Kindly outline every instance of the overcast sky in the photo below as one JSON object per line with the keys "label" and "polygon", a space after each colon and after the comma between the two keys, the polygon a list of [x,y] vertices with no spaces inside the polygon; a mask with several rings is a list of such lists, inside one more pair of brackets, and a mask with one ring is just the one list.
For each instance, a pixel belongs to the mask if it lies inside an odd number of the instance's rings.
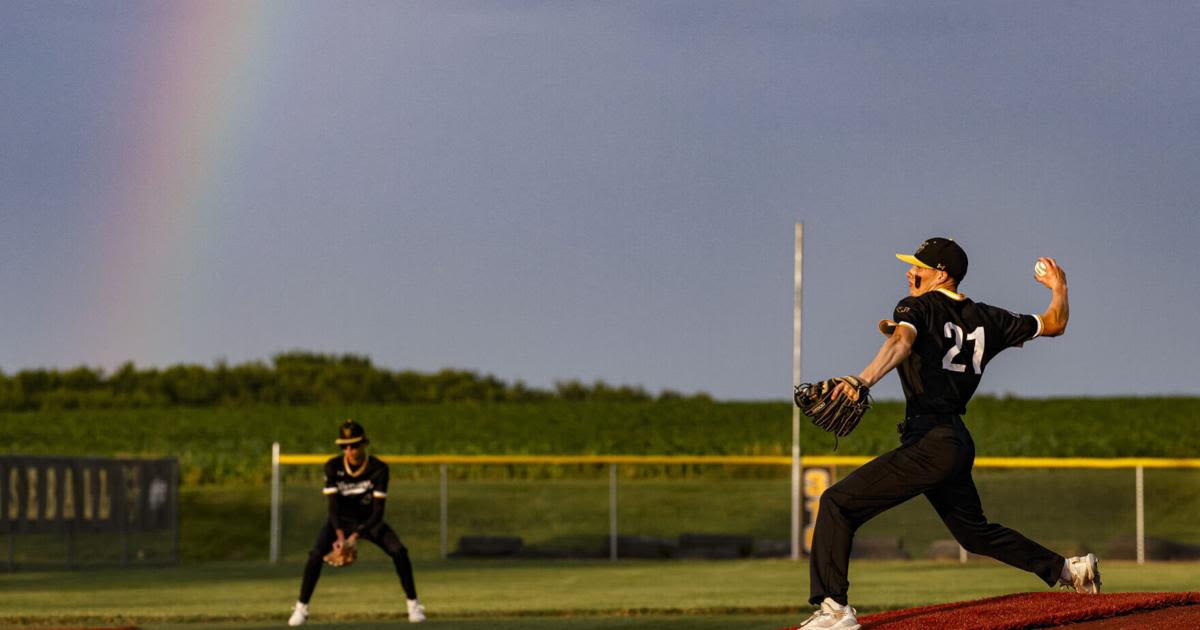
{"label": "overcast sky", "polygon": [[[3,2],[0,17],[0,368],[197,364],[265,359],[287,349],[364,354],[390,369],[466,368],[543,387],[569,377],[709,393],[724,399],[787,399],[791,389],[793,229],[805,223],[804,380],[860,371],[883,341],[873,327],[905,295],[904,266],[893,257],[938,234],[958,239],[971,258],[963,291],[975,299],[1023,312],[1042,312],[1050,294],[1031,278],[1036,256],[1055,256],[1068,273],[1072,315],[1067,335],[1009,351],[993,361],[979,391],[1023,396],[1199,394],[1196,321],[1200,305],[1200,5],[1193,2],[456,2]],[[899,397],[899,382],[890,375],[876,395]]]}

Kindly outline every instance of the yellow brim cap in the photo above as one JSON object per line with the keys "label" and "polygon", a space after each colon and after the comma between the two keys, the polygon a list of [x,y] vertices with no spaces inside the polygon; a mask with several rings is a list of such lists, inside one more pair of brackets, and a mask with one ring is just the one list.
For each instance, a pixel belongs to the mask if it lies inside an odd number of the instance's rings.
{"label": "yellow brim cap", "polygon": [[918,267],[929,269],[933,269],[933,267],[924,263],[912,255],[902,254],[897,253],[895,257],[902,261]]}

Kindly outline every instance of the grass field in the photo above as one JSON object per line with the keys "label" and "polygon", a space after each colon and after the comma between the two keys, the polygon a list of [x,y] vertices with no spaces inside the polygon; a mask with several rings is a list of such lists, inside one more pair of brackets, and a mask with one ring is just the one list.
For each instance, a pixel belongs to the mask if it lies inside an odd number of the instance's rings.
{"label": "grass field", "polygon": [[[430,614],[429,627],[497,630],[645,628],[696,629],[779,628],[807,615],[807,564],[780,560],[740,561],[609,562],[597,561],[428,561],[416,563],[418,586]],[[136,624],[145,628],[276,628],[285,620],[298,588],[301,564],[290,562],[275,566],[259,563],[210,563],[172,568],[65,572],[19,572],[0,575],[0,625]],[[1044,589],[1038,578],[988,560],[966,563],[854,561],[851,566],[852,602],[862,613]],[[312,624],[350,628],[401,627],[403,599],[391,566],[370,557],[354,567],[340,570],[326,569],[312,604]],[[1107,591],[1176,591],[1194,588],[1200,565],[1167,563],[1139,567],[1130,563],[1106,562],[1102,566]]]}

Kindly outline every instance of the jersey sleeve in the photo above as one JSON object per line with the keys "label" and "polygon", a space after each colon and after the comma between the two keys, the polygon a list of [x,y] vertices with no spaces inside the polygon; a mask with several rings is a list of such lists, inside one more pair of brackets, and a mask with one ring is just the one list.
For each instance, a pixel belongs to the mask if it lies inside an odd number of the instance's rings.
{"label": "jersey sleeve", "polygon": [[992,308],[992,318],[998,328],[1004,348],[1018,346],[1037,337],[1041,334],[1043,327],[1042,319],[1036,315],[1015,313],[999,308]]}
{"label": "jersey sleeve", "polygon": [[928,308],[921,300],[911,296],[903,299],[896,305],[893,314],[893,319],[898,326],[902,325],[911,328],[915,334],[923,330],[927,330]]}
{"label": "jersey sleeve", "polygon": [[387,464],[381,461],[379,471],[373,480],[373,489],[372,493],[374,498],[381,499],[386,499],[390,474],[389,468]]}
{"label": "jersey sleeve", "polygon": [[333,458],[326,462],[324,469],[324,483],[322,492],[326,495],[331,495],[336,494],[338,490],[335,479],[336,473],[337,458]]}

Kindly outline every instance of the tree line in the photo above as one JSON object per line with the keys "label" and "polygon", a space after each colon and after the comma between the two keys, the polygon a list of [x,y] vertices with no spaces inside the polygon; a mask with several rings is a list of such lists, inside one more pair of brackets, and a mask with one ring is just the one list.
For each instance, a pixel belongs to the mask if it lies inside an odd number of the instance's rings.
{"label": "tree line", "polygon": [[686,395],[667,389],[655,395],[636,385],[612,385],[599,380],[589,384],[576,380],[557,381],[551,389],[531,387],[519,380],[508,382],[491,375],[466,370],[446,369],[430,373],[407,370],[391,370],[374,365],[368,357],[351,354],[337,355],[295,351],[274,355],[269,362],[253,361],[230,366],[222,360],[211,367],[195,364],[180,364],[164,368],[139,368],[129,361],[110,373],[98,368],[82,366],[71,369],[23,369],[10,375],[0,370],[0,410],[9,411],[187,406],[202,407],[260,404],[283,405],[434,403],[457,401],[500,402],[575,401],[641,401],[683,399],[711,399],[705,392]]}

